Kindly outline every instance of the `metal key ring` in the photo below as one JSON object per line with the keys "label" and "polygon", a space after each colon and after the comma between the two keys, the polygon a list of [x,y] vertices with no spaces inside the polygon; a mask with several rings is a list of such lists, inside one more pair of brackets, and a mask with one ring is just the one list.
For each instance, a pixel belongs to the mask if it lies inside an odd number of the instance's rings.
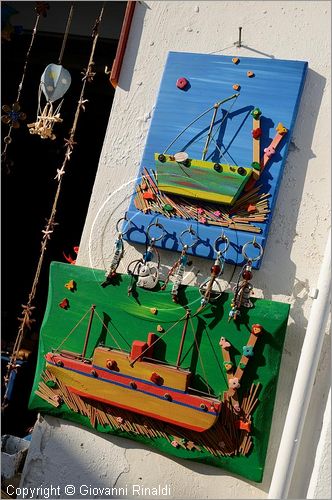
{"label": "metal key ring", "polygon": [[[162,224],[157,219],[156,222],[151,223],[147,228],[147,229],[146,233],[150,243],[160,241],[165,235],[165,230]],[[153,237],[150,236],[150,231],[153,226],[154,228],[154,226],[162,230],[162,234],[158,237],[157,238]]]}
{"label": "metal key ring", "polygon": [[[214,248],[215,252],[221,256],[222,255],[228,250],[230,243],[230,241],[228,237],[223,233],[215,240],[214,244]],[[217,249],[217,243],[220,239],[221,242],[226,242],[226,246],[225,247],[222,251],[218,250]]]}
{"label": "metal key ring", "polygon": [[[180,235],[179,238],[180,243],[181,241],[182,246],[187,248],[191,248],[196,244],[199,239],[197,233],[193,230],[191,224],[189,228],[189,229],[184,230]],[[189,245],[184,243],[182,239],[182,236],[187,233],[188,233],[195,236],[197,238]]]}
{"label": "metal key ring", "polygon": [[[211,289],[210,294],[210,302],[214,302],[214,301],[218,300],[224,291],[225,290],[222,290],[221,286],[218,280],[215,280],[214,283],[218,288],[218,290],[215,290]],[[207,278],[199,287],[199,292],[202,297],[205,297],[206,289],[206,288],[209,283],[211,278]]]}
{"label": "metal key ring", "polygon": [[[246,243],[245,244],[242,249],[242,255],[249,261],[254,262],[260,260],[263,254],[263,248],[257,241],[256,243],[256,238],[255,236],[253,240]],[[259,249],[259,254],[257,257],[253,258],[249,257],[246,253],[246,249],[249,245],[253,245],[254,247]]]}
{"label": "metal key ring", "polygon": [[[122,236],[126,234],[129,230],[129,229],[131,222],[130,220],[128,221],[127,216],[126,214],[125,216],[119,219],[116,224],[116,231],[118,232],[119,236]],[[121,221],[125,221],[129,222],[127,230],[125,231],[124,232],[119,230],[119,225]]]}

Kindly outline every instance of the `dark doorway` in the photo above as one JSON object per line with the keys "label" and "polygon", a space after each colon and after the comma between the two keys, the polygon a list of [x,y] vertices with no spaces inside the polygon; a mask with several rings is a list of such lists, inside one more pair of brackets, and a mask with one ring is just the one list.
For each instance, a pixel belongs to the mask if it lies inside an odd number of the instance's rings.
{"label": "dark doorway", "polygon": [[[45,225],[45,219],[49,217],[57,185],[54,177],[64,158],[64,140],[69,134],[81,89],[83,68],[87,68],[92,42],[91,32],[103,2],[74,2],[75,34],[69,34],[62,63],[71,74],[72,80],[71,86],[65,95],[61,113],[63,123],[55,125],[56,140],[51,141],[29,134],[26,124],[35,121],[40,77],[48,64],[57,62],[64,34],[52,30],[52,9],[56,8],[54,23],[57,30],[60,20],[65,28],[70,2],[51,2],[48,14],[48,31],[41,31],[41,21],[31,53],[20,101],[21,108],[27,115],[27,119],[12,135],[13,140],[8,150],[8,155],[12,163],[9,171],[2,169],[2,326],[3,350],[9,350],[17,334],[18,324],[17,318],[21,313],[21,305],[27,302],[39,257],[42,233]],[[3,420],[3,432],[22,436],[35,419],[26,409],[33,376],[38,334],[46,305],[49,265],[52,260],[64,261],[63,252],[74,256],[73,247],[79,245],[114,95],[114,91],[104,70],[105,66],[111,66],[115,56],[118,39],[101,36],[98,41],[94,59],[96,75],[86,88],[85,97],[89,101],[80,117],[75,139],[76,145],[64,177],[56,218],[57,225],[50,241],[41,273],[35,301],[35,324],[30,336],[32,352],[28,370],[24,377],[24,383],[18,381],[19,393],[15,395],[12,409],[8,408]],[[31,38],[31,29],[23,29],[23,33],[11,35],[11,41],[2,41],[2,105],[15,103],[18,84],[21,78],[25,57]],[[105,13],[101,34],[105,34],[105,19],[111,19],[107,9],[117,9],[116,21],[118,25],[109,33],[120,33],[126,2],[106,2]],[[23,3],[33,11],[36,2],[8,2],[18,11]],[[79,26],[88,26],[92,28],[86,33],[78,34]],[[96,15],[92,13],[81,4],[93,4]],[[8,126],[2,125],[2,141],[8,130]],[[16,24],[15,15],[10,22]]]}

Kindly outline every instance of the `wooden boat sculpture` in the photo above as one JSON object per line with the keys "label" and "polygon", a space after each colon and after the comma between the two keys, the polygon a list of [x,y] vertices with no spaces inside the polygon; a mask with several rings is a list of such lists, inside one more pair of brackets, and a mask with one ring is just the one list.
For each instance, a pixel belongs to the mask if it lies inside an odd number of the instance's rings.
{"label": "wooden boat sculpture", "polygon": [[68,390],[83,397],[95,400],[157,419],[200,432],[204,431],[212,427],[217,420],[221,409],[221,401],[206,394],[189,388],[191,372],[180,368],[180,363],[190,312],[186,313],[176,365],[170,365],[153,358],[153,346],[158,339],[154,333],[149,333],[147,342],[133,341],[130,353],[107,347],[96,347],[91,359],[86,357],[86,353],[95,307],[92,306],[82,353],[77,353],[63,350],[48,352],[45,357],[47,369],[66,385]]}
{"label": "wooden boat sculpture", "polygon": [[[253,167],[238,166],[221,163],[216,163],[206,160],[209,145],[213,137],[212,135],[218,110],[222,104],[230,100],[238,98],[239,94],[235,94],[227,98],[214,104],[214,105],[194,119],[185,129],[180,132],[163,153],[155,153],[155,161],[159,190],[168,193],[175,194],[198,199],[231,205],[235,202],[243,190],[250,178],[253,171]],[[173,155],[165,154],[182,134],[204,115],[214,109],[201,159],[196,159],[190,158],[186,152],[180,152]],[[227,116],[228,112],[222,120],[221,125]]]}

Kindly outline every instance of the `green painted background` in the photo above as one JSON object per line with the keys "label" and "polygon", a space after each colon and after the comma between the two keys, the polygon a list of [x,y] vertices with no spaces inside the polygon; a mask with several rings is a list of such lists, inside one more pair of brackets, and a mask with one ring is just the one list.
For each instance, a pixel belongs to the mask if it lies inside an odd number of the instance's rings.
{"label": "green painted background", "polygon": [[[140,436],[134,436],[120,430],[108,430],[98,425],[97,430],[129,438],[157,448],[164,453],[223,468],[257,482],[262,480],[276,390],[276,386],[289,311],[289,304],[253,298],[254,308],[243,312],[240,323],[228,322],[228,315],[232,294],[224,293],[216,305],[210,305],[192,320],[200,351],[200,361],[195,345],[192,329],[189,324],[184,348],[181,367],[190,368],[193,374],[190,386],[205,390],[205,373],[211,391],[218,396],[227,388],[226,377],[219,342],[222,335],[232,343],[231,357],[238,365],[242,350],[249,337],[251,324],[258,323],[263,325],[266,333],[256,342],[255,355],[250,361],[241,382],[241,389],[245,391],[254,382],[260,382],[263,386],[259,396],[259,403],[253,415],[253,450],[247,458],[242,456],[216,458],[204,451],[191,451],[173,447],[164,439],[150,439]],[[137,294],[128,298],[127,289],[130,278],[126,275],[119,276],[116,284],[103,288],[99,285],[104,279],[104,271],[54,262],[50,266],[50,280],[47,306],[40,334],[38,360],[29,408],[70,420],[91,428],[88,418],[72,412],[64,405],[54,408],[34,394],[45,366],[44,355],[53,348],[57,348],[92,304],[96,304],[96,310],[122,349],[129,351],[132,340],[146,340],[149,332],[157,332],[157,324],[162,325],[166,331],[185,314],[184,307],[172,303],[170,292],[172,284],[168,285],[165,291],[158,290],[152,291],[137,288]],[[183,325],[182,321],[167,333],[156,346],[155,357],[175,364]],[[95,315],[86,356],[91,356],[95,347],[101,342],[116,348],[116,344]],[[81,352],[88,321],[89,313],[83,321],[62,346],[63,349]],[[194,314],[200,304],[200,297],[197,287],[183,287],[180,297],[182,305],[187,305]],[[71,278],[77,283],[77,290],[70,292],[64,286]],[[69,301],[69,310],[60,309],[59,304],[66,297]],[[159,310],[156,316],[149,311],[152,306]]]}

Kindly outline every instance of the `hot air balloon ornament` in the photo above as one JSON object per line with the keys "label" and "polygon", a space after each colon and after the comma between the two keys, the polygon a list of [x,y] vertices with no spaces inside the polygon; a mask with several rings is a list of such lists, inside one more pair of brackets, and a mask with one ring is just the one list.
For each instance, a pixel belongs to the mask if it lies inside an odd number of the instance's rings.
{"label": "hot air balloon ornament", "polygon": [[[63,121],[60,115],[60,110],[63,102],[62,98],[69,88],[71,83],[71,77],[69,72],[59,64],[49,64],[45,69],[41,77],[38,95],[38,106],[36,122],[28,124],[29,132],[32,134],[38,134],[43,139],[49,139],[54,140],[56,137],[53,131],[54,123],[60,123]],[[43,93],[46,99],[46,103],[43,109],[41,105],[42,97]],[[55,109],[54,103],[60,99],[62,99]]]}

